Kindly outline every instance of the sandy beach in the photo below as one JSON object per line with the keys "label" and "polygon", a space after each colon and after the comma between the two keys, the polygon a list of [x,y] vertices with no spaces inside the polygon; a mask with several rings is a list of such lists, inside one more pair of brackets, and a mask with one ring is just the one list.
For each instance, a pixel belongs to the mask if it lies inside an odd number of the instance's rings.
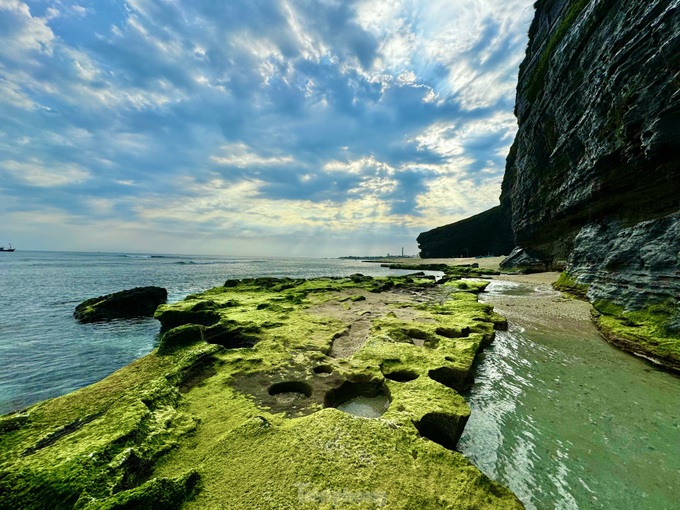
{"label": "sandy beach", "polygon": [[503,255],[498,257],[489,257],[477,258],[473,257],[465,258],[432,258],[424,259],[416,257],[412,258],[392,258],[376,259],[370,260],[370,262],[381,263],[388,263],[397,264],[397,263],[413,265],[443,264],[452,265],[464,265],[478,263],[480,268],[497,269],[500,263],[505,257]]}
{"label": "sandy beach", "polygon": [[[518,323],[560,321],[564,327],[586,328],[590,329],[595,327],[591,324],[591,304],[572,298],[552,289],[552,285],[560,276],[560,272],[544,272],[529,274],[503,274],[489,277],[494,280],[513,282],[520,284],[533,286],[539,293],[529,296],[515,295],[487,297],[485,300],[495,306],[496,310],[510,320]],[[451,265],[467,265],[477,263],[480,268],[498,269],[500,264],[505,257],[423,259],[419,258],[402,259],[398,258],[382,259],[381,263],[403,263],[411,265],[444,264]]]}

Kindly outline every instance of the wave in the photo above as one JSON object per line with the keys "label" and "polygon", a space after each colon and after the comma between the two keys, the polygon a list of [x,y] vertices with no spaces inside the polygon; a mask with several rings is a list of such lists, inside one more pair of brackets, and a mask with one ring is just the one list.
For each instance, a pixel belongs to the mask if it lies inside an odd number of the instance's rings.
{"label": "wave", "polygon": [[195,261],[191,260],[189,261],[181,261],[173,262],[170,264],[179,265],[224,265],[245,264],[249,264],[264,263],[267,261],[260,261],[238,260],[221,260],[199,261]]}
{"label": "wave", "polygon": [[175,262],[172,262],[173,265],[219,265],[228,264],[231,262],[213,261],[208,261],[204,262],[196,261],[179,261]]}
{"label": "wave", "polygon": [[159,255],[137,254],[122,254],[118,257],[130,258],[151,259],[176,259],[180,257],[169,255]]}

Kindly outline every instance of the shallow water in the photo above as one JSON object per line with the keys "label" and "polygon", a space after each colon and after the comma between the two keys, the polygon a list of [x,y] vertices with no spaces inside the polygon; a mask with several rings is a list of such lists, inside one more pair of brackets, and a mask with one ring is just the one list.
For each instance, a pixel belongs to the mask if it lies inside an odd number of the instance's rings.
{"label": "shallow water", "polygon": [[[473,412],[458,447],[461,452],[490,477],[510,487],[529,509],[560,509],[677,510],[680,506],[680,378],[653,368],[646,363],[607,344],[588,323],[564,329],[561,322],[539,321],[525,322],[510,320],[510,331],[497,333],[496,341],[483,354],[475,384],[467,398]],[[513,308],[508,296],[545,295],[553,291],[528,285],[493,281],[483,299],[493,304],[501,296],[507,311]]]}
{"label": "shallow water", "polygon": [[378,418],[386,412],[390,404],[389,396],[384,395],[378,395],[374,397],[357,396],[337,406],[337,409],[355,416],[367,418]]}

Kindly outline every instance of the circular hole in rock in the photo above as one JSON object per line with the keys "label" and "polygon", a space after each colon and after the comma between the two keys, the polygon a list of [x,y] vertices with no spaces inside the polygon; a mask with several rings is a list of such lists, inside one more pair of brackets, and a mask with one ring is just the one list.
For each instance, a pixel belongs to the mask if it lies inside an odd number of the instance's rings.
{"label": "circular hole in rock", "polygon": [[333,368],[329,365],[320,365],[313,368],[313,372],[318,375],[328,375],[332,373],[333,372]]}
{"label": "circular hole in rock", "polygon": [[389,392],[383,383],[357,383],[345,381],[342,385],[327,392],[324,401],[325,407],[333,407],[352,415],[367,418],[378,418],[386,412],[390,404]]}
{"label": "circular hole in rock", "polygon": [[387,379],[398,382],[406,382],[414,380],[418,378],[418,374],[414,372],[407,370],[399,370],[388,373],[384,374]]}
{"label": "circular hole in rock", "polygon": [[277,383],[269,387],[268,391],[269,395],[275,396],[277,401],[281,404],[291,403],[311,397],[312,393],[312,387],[307,383],[300,381],[287,381],[283,382]]}

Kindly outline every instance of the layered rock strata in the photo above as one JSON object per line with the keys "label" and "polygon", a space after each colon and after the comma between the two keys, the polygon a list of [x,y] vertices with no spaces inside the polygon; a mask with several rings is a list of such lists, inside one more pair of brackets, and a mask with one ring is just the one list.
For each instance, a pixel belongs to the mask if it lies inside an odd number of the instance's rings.
{"label": "layered rock strata", "polygon": [[[570,288],[590,299],[602,314],[617,318],[615,331],[604,325],[609,338],[627,336],[622,345],[633,345],[635,336],[649,339],[642,351],[658,360],[680,356],[676,349],[655,349],[662,339],[675,339],[680,346],[677,330],[680,293],[680,236],[678,230],[680,196],[680,0],[538,0],[525,58],[520,68],[515,111],[520,128],[508,156],[499,209],[494,214],[506,214],[510,220],[515,243],[549,268],[562,270],[566,264],[567,279],[561,282],[562,288]],[[653,336],[643,333],[642,324],[653,324]],[[443,232],[428,243],[446,243]],[[447,228],[460,229],[460,223]],[[634,321],[629,313],[638,313]]]}
{"label": "layered rock strata", "polygon": [[546,0],[537,2],[536,16],[531,26],[526,57],[520,68],[516,108],[519,130],[508,160],[500,201],[511,213],[513,231],[517,245],[541,251],[548,261],[566,260],[575,248],[577,235],[584,226],[614,221],[625,228],[680,211],[680,156],[677,145],[680,134],[680,17],[678,0]]}

